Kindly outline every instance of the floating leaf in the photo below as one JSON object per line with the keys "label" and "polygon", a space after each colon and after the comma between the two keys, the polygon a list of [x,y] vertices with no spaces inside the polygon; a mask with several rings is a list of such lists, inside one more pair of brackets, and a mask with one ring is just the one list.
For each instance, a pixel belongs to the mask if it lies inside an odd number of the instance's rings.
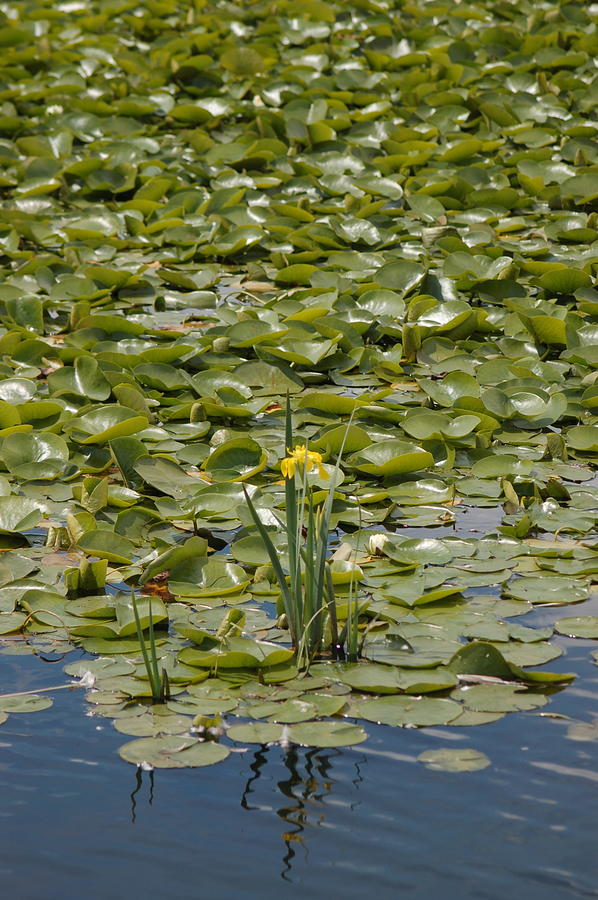
{"label": "floating leaf", "polygon": [[267,455],[261,448],[258,443],[249,439],[234,439],[219,445],[210,455],[204,464],[204,469],[215,481],[244,481],[261,471],[265,468],[267,461]]}
{"label": "floating leaf", "polygon": [[393,667],[371,664],[360,664],[353,666],[345,666],[339,674],[343,682],[350,685],[354,690],[370,693],[387,694],[403,692],[414,694],[428,693],[449,688],[456,684],[456,678],[448,669],[442,668],[419,669],[414,667],[406,670]]}
{"label": "floating leaf", "polygon": [[598,452],[598,426],[594,425],[583,425],[576,426],[568,430],[566,437],[567,444],[574,449],[582,451]]}
{"label": "floating leaf", "polygon": [[554,626],[557,632],[572,637],[598,639],[598,616],[580,616],[578,617],[569,617],[560,619],[556,621]]}
{"label": "floating leaf", "polygon": [[0,496],[0,534],[11,534],[28,530],[34,528],[40,521],[42,517],[42,512],[37,503],[29,498],[10,496]]}
{"label": "floating leaf", "polygon": [[230,751],[224,746],[214,742],[200,742],[193,738],[166,736],[162,737],[141,738],[123,745],[118,751],[121,758],[138,766],[146,765],[155,768],[173,768],[196,767],[212,765],[223,760],[229,755]]}
{"label": "floating leaf", "polygon": [[352,746],[361,743],[367,739],[367,734],[361,726],[347,724],[342,722],[333,722],[323,721],[298,724],[290,727],[290,740],[301,745],[326,748],[331,747]]}
{"label": "floating leaf", "polygon": [[57,435],[51,434],[14,433],[7,436],[2,445],[2,454],[5,465],[12,474],[21,479],[44,479],[53,480],[64,473],[69,458],[69,450],[65,441]]}
{"label": "floating leaf", "polygon": [[27,713],[36,712],[53,706],[53,699],[47,695],[27,694],[21,695],[0,695],[0,713]]}
{"label": "floating leaf", "polygon": [[538,280],[540,286],[546,290],[552,291],[556,293],[562,293],[571,294],[579,288],[585,287],[591,283],[591,279],[588,274],[578,269],[562,267],[550,270],[542,275]]}
{"label": "floating leaf", "polygon": [[473,710],[487,712],[509,712],[535,709],[544,706],[548,701],[547,697],[542,694],[535,694],[527,692],[521,687],[502,684],[481,684],[458,689],[458,695],[452,694],[464,700],[467,707]]}
{"label": "floating leaf", "polygon": [[394,439],[380,442],[369,446],[348,458],[347,462],[357,470],[371,475],[386,476],[393,476],[411,473],[432,466],[434,461],[432,454],[414,444]]}
{"label": "floating leaf", "polygon": [[[0,620],[6,652],[65,654],[73,645],[112,661],[84,659],[67,674],[98,679],[86,699],[93,710],[162,738],[189,720],[231,712],[282,718],[273,737],[286,747],[316,718],[353,714],[356,703],[450,709],[456,726],[487,723],[506,714],[469,708],[478,687],[504,686],[526,701],[543,685],[564,687],[573,676],[536,670],[563,650],[550,628],[520,626],[513,617],[589,599],[596,576],[598,297],[595,281],[598,232],[594,8],[572,3],[537,11],[431,4],[401,9],[400,35],[393,35],[392,4],[359,2],[347,17],[342,5],[308,0],[298,8],[279,2],[274,14],[187,4],[55,5],[43,11],[21,4],[3,12],[4,92],[0,114],[3,204],[0,217]],[[291,443],[322,453],[328,479],[311,472],[306,486],[318,515],[330,488],[330,603],[323,626],[322,661],[299,673],[278,591],[290,566],[286,526],[290,495],[278,471]],[[150,694],[135,624],[124,585],[141,585],[140,620],[174,695],[164,706],[130,701]],[[240,485],[244,484],[283,568],[278,585]],[[358,662],[327,662],[335,635],[359,645]],[[157,756],[181,762],[216,752],[201,741]],[[293,441],[285,431],[285,397],[292,398]],[[317,743],[335,718],[304,739]],[[581,635],[594,633],[585,615],[577,620]],[[360,612],[351,632],[350,597]]]}
{"label": "floating leaf", "polygon": [[0,612],[0,634],[9,634],[13,632],[20,631],[24,625],[26,620],[26,616],[19,612]]}
{"label": "floating leaf", "polygon": [[226,735],[232,740],[244,743],[253,743],[264,744],[276,742],[282,739],[283,731],[283,726],[278,724],[259,722],[254,722],[245,724],[234,725],[229,728]]}
{"label": "floating leaf", "polygon": [[118,564],[130,563],[134,557],[135,549],[133,543],[123,536],[104,529],[96,529],[84,533],[78,540],[78,546],[88,554]]}
{"label": "floating leaf", "polygon": [[509,583],[507,590],[509,595],[517,599],[526,600],[532,603],[562,605],[562,604],[579,602],[587,598],[587,588],[584,584],[569,578],[560,576],[547,576],[541,577],[523,577]]}
{"label": "floating leaf", "polygon": [[461,713],[460,705],[451,700],[447,699],[407,697],[396,696],[377,699],[369,699],[354,702],[351,707],[352,714],[380,724],[400,726],[422,727],[444,725],[449,723]]}
{"label": "floating leaf", "polygon": [[117,731],[123,734],[139,737],[156,737],[160,735],[183,735],[189,732],[192,722],[190,718],[180,715],[158,715],[146,714],[128,718],[120,719],[116,721],[114,726]]}
{"label": "floating leaf", "polygon": [[279,665],[291,659],[293,655],[292,651],[274,644],[233,637],[228,639],[220,645],[209,650],[203,650],[191,648],[182,649],[178,658],[187,665],[213,668],[216,669],[259,668]]}
{"label": "floating leaf", "polygon": [[531,672],[525,671],[513,663],[507,661],[501,652],[493,645],[484,641],[474,641],[458,650],[447,664],[447,667],[457,675],[472,675],[534,683],[568,682],[574,679],[574,675],[565,673]]}
{"label": "floating leaf", "polygon": [[108,442],[118,437],[135,434],[148,425],[147,416],[140,416],[136,410],[115,405],[113,406],[100,406],[95,410],[70,421],[65,428],[73,439],[82,444],[99,444]]}
{"label": "floating leaf", "polygon": [[428,769],[452,772],[475,771],[487,768],[491,763],[487,756],[481,752],[474,749],[463,748],[455,749],[446,748],[442,749],[425,751],[417,757],[417,761],[425,764]]}

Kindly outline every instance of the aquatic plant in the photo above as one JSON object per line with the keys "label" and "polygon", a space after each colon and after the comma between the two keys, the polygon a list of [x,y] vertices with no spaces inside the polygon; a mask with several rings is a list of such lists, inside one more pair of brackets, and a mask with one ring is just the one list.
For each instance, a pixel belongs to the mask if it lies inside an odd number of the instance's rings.
{"label": "aquatic plant", "polygon": [[134,614],[136,630],[144,665],[150,684],[153,703],[162,703],[170,697],[169,679],[165,669],[159,667],[153,624],[151,598],[149,600],[149,623],[148,627],[149,637],[149,648],[146,644],[136,599],[135,592],[131,589],[131,602]]}
{"label": "aquatic plant", "polygon": [[[279,2],[273,29],[269,5],[247,4],[239,30],[237,6],[206,3],[188,20],[187,3],[169,11],[167,34],[148,6],[134,16],[96,4],[55,6],[39,39],[40,4],[14,0],[15,27],[2,28],[2,78],[8,86],[1,123],[4,183],[0,227],[0,576],[0,644],[60,655],[80,647],[89,657],[68,666],[70,675],[97,674],[85,702],[142,742],[122,753],[130,761],[195,765],[224,758],[223,746],[181,749],[194,717],[216,715],[250,720],[228,729],[226,738],[334,742],[366,739],[338,715],[395,726],[476,725],[543,704],[569,677],[533,671],[563,653],[562,634],[598,640],[598,623],[589,605],[597,565],[598,359],[598,179],[595,135],[596,7],[549,2],[546,16],[517,5],[476,4],[476,27],[463,31],[459,5],[356,3],[315,3],[298,16],[292,4]],[[278,555],[285,585],[269,582],[273,563],[245,501],[243,484]],[[178,691],[164,709],[147,701],[162,669]],[[283,630],[270,605],[295,587],[297,600]],[[290,490],[296,502],[294,565],[286,545]],[[147,585],[152,599],[137,594],[138,632],[129,592],[112,590],[124,584]],[[331,645],[358,663],[315,662]],[[297,434],[286,439],[284,404],[290,396]],[[26,703],[0,697],[0,721]],[[534,626],[533,609],[555,606],[550,620]],[[87,32],[103,52],[89,66]],[[343,545],[324,549],[331,534],[343,532]],[[559,619],[559,608],[571,603],[579,614]],[[297,654],[287,649],[292,625]],[[161,741],[154,756],[144,741]],[[306,582],[304,554],[313,564]]]}
{"label": "aquatic plant", "polygon": [[[329,623],[330,643],[333,656],[345,656],[339,636],[333,583],[328,561],[330,534],[330,516],[334,497],[335,476],[331,479],[320,453],[310,450],[306,444],[295,446],[289,395],[286,396],[285,443],[289,455],[281,461],[281,472],[284,478],[286,522],[279,522],[285,533],[289,559],[288,576],[284,571],[279,558],[279,552],[273,543],[248,492],[244,487],[245,499],[255,525],[267,550],[281,594],[286,619],[299,666],[307,665],[323,648],[325,624]],[[316,470],[320,479],[332,481],[322,504],[316,504],[313,488],[308,482],[308,474]],[[351,602],[343,637],[350,636],[351,655],[356,657],[356,641],[357,615]],[[339,472],[342,446],[334,470],[334,476]]]}

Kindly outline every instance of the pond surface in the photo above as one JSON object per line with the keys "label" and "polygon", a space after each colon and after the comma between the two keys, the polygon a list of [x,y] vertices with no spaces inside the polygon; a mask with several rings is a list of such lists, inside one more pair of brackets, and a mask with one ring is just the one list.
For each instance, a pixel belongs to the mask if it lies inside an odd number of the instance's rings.
{"label": "pond surface", "polygon": [[[0,733],[3,836],[0,869],[5,896],[31,900],[84,896],[90,900],[139,896],[175,900],[185,897],[361,897],[375,885],[377,898],[455,896],[480,900],[512,896],[536,900],[598,896],[595,861],[598,766],[597,742],[568,739],[569,718],[552,718],[556,714],[588,722],[598,716],[597,668],[590,663],[590,641],[559,639],[567,651],[552,667],[579,674],[575,684],[553,698],[541,713],[515,713],[484,727],[456,729],[398,729],[368,724],[369,742],[355,750],[252,747],[208,769],[145,772],[123,765],[116,752],[123,739],[107,720],[86,716],[82,690],[56,692],[53,708],[32,715],[12,715]],[[0,655],[0,675],[5,690],[37,689],[63,682],[62,666],[31,657]],[[429,770],[415,759],[424,750],[458,746],[475,748],[490,757],[492,765],[483,771],[459,773]],[[554,608],[535,611],[536,624],[558,616]]]}
{"label": "pond surface", "polygon": [[[162,898],[414,898],[552,900],[598,896],[596,828],[598,607],[598,157],[596,140],[598,3],[407,3],[400,0],[200,0],[65,0],[11,0],[0,12],[0,652],[0,694],[65,687],[64,665],[100,654],[95,701],[78,688],[50,691],[55,705],[30,716],[0,703],[1,883],[10,900]],[[333,552],[323,633],[306,598],[325,576],[306,577],[313,544],[306,536],[304,592],[290,557],[304,530],[292,525],[299,489],[308,500],[307,523],[326,510],[318,540]],[[294,623],[313,633],[313,649],[363,657],[357,664],[322,666],[309,686],[294,677],[303,645]],[[421,754],[462,748],[483,762],[474,772],[427,768]],[[215,746],[194,737],[217,726],[220,713],[253,721]],[[166,695],[173,684],[169,721],[151,721],[146,698]],[[197,765],[231,750],[220,766],[152,771],[145,762]],[[576,674],[571,687],[536,668]],[[461,725],[503,712],[519,711],[476,728]],[[133,719],[118,733],[111,720],[125,710]],[[275,733],[269,746],[243,742]],[[145,735],[160,732],[151,755]],[[452,727],[401,727],[448,721]],[[91,715],[96,701],[110,716]]]}

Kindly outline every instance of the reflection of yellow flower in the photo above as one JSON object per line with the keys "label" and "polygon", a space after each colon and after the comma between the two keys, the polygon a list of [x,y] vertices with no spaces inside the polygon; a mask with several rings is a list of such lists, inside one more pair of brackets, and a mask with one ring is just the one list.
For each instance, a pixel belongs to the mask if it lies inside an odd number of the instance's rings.
{"label": "reflection of yellow flower", "polygon": [[319,477],[325,479],[329,477],[328,473],[324,467],[321,454],[308,450],[305,445],[301,445],[292,450],[288,449],[289,456],[282,460],[281,465],[281,471],[283,476],[288,479],[293,479],[297,466],[303,466],[308,473],[317,468]]}

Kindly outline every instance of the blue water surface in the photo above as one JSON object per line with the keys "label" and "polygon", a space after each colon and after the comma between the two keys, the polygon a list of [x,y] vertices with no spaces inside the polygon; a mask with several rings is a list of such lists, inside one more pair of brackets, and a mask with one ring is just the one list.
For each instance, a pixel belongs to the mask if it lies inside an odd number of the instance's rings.
{"label": "blue water surface", "polygon": [[[13,714],[0,730],[1,829],[0,872],[3,896],[23,900],[154,898],[315,898],[460,898],[464,900],[598,898],[597,859],[598,744],[566,737],[571,718],[588,722],[598,716],[598,669],[590,662],[594,642],[560,639],[567,652],[549,668],[579,673],[577,680],[540,711],[509,715],[497,722],[476,728],[402,729],[368,725],[369,741],[353,749],[332,750],[252,746],[213,768],[142,772],[120,760],[116,750],[127,738],[115,732],[109,720],[91,717],[82,690],[57,691],[53,708],[32,714]],[[3,690],[27,690],[64,682],[61,663],[44,663],[38,657],[0,655],[0,677]],[[423,750],[469,746],[485,753],[493,764],[483,771],[459,773],[429,770],[415,759]],[[536,611],[537,622],[556,618],[555,609]]]}

